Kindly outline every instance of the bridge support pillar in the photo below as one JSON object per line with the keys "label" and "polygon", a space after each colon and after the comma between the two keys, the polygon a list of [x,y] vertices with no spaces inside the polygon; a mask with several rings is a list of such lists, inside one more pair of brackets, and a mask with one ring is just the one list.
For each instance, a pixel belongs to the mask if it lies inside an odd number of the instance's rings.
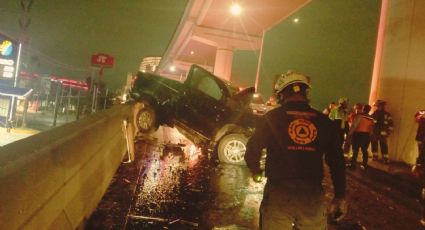
{"label": "bridge support pillar", "polygon": [[226,48],[219,48],[221,47],[217,48],[215,61],[214,70],[214,75],[218,76],[226,80],[230,81],[232,68],[233,56],[233,52],[232,48],[224,47]]}
{"label": "bridge support pillar", "polygon": [[382,6],[375,59],[370,98],[370,103],[377,99],[381,99],[388,102],[386,109],[393,115],[395,129],[389,139],[389,152],[391,160],[402,161],[408,163],[415,163],[417,155],[417,147],[415,141],[415,133],[417,124],[414,123],[413,117],[416,111],[425,107],[425,96],[424,92],[425,84],[425,67],[424,63],[425,57],[425,21],[423,15],[425,11],[425,1],[421,0],[382,0]]}

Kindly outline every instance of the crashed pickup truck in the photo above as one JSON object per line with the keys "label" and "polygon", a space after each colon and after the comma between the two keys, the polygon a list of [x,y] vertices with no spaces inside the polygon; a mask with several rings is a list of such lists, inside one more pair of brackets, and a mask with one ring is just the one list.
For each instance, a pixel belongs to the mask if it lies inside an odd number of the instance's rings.
{"label": "crashed pickup truck", "polygon": [[255,91],[253,87],[242,90],[228,82],[215,76],[199,66],[193,64],[184,82],[177,81],[151,73],[139,73],[134,80],[130,95],[136,102],[135,125],[140,133],[151,133],[157,130],[160,125],[165,125],[176,128],[191,141],[198,145],[206,147],[214,152],[221,162],[235,164],[245,164],[244,157],[247,140],[253,132],[255,121],[259,115],[249,107]]}

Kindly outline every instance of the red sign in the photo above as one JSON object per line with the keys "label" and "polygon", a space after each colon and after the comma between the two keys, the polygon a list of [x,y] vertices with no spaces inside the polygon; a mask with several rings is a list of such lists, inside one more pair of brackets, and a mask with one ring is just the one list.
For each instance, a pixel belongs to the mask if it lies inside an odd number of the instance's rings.
{"label": "red sign", "polygon": [[114,59],[113,57],[108,55],[109,54],[93,54],[91,58],[91,63],[93,66],[108,67],[112,67],[114,63]]}

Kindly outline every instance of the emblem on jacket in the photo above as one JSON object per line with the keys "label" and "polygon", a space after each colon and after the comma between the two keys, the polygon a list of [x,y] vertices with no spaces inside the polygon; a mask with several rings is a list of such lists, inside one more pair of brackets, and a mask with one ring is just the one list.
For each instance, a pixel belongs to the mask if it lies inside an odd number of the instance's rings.
{"label": "emblem on jacket", "polygon": [[303,119],[298,119],[294,120],[289,124],[288,131],[289,136],[295,143],[303,145],[309,144],[315,140],[317,136],[317,129],[316,127],[311,121]]}

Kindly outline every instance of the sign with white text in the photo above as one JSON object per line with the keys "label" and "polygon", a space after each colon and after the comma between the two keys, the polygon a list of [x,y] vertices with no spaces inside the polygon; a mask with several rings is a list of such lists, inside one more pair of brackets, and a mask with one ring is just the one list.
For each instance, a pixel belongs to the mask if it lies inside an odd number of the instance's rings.
{"label": "sign with white text", "polygon": [[0,34],[0,79],[13,79],[15,74],[17,60],[18,52],[18,43],[9,38],[4,35]]}
{"label": "sign with white text", "polygon": [[107,54],[93,54],[91,60],[91,64],[94,66],[98,66],[104,68],[108,68],[113,67],[114,62],[114,58],[111,56]]}

